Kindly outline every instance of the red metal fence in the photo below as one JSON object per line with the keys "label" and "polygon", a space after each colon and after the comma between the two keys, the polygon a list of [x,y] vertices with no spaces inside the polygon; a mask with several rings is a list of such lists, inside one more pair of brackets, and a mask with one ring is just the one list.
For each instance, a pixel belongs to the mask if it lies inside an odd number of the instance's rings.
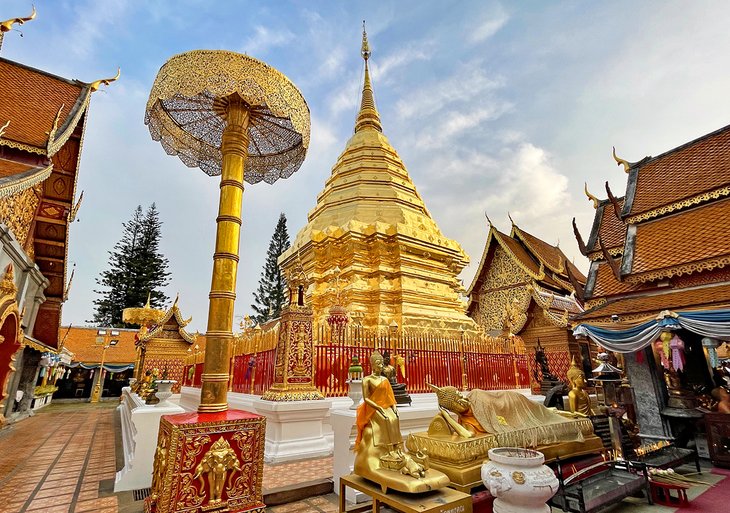
{"label": "red metal fence", "polygon": [[[374,350],[390,351],[398,381],[406,383],[409,393],[429,392],[428,383],[439,386],[452,385],[463,390],[474,389],[504,389],[529,388],[533,379],[534,357],[525,353],[524,345],[519,337],[509,339],[485,336],[443,336],[432,334],[415,334],[392,332],[388,330],[367,330],[355,325],[334,333],[325,325],[315,329],[314,337],[315,385],[328,397],[347,396],[347,372],[353,356],[358,356],[365,375],[371,372],[369,359]],[[278,325],[267,331],[249,330],[238,336],[234,345],[230,386],[231,391],[260,395],[272,384],[276,342],[278,338]],[[190,356],[186,370],[187,385],[200,386],[203,354]]]}

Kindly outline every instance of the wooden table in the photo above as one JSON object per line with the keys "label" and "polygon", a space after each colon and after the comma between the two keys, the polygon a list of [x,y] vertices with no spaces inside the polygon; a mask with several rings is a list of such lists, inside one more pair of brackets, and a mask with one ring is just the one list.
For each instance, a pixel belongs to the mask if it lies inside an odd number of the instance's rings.
{"label": "wooden table", "polygon": [[[380,486],[354,474],[340,477],[339,504],[339,513],[349,513],[359,511],[365,511],[369,509],[375,513],[380,512],[380,505],[384,504],[404,513],[472,513],[472,499],[470,495],[448,488],[444,488],[430,492],[418,494],[408,494],[391,490],[386,494],[382,493]],[[357,506],[348,510],[346,506],[346,490],[347,486],[359,491],[372,498],[372,510],[370,505]]]}

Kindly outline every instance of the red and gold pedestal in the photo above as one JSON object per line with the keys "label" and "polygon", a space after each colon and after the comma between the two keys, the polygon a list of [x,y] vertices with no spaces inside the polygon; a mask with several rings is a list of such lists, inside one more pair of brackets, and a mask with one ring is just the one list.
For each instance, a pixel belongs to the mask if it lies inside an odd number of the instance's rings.
{"label": "red and gold pedestal", "polygon": [[151,493],[144,503],[144,513],[256,512],[265,510],[262,494],[263,464],[266,417],[239,410],[228,410],[217,413],[192,413],[162,416],[160,424]]}

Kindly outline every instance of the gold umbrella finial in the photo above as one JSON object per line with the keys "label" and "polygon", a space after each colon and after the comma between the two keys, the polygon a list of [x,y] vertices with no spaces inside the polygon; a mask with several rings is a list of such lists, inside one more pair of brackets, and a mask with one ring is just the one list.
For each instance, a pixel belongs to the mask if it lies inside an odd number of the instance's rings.
{"label": "gold umbrella finial", "polygon": [[367,61],[371,54],[369,44],[365,27],[365,20],[363,20],[363,30],[362,37],[361,54],[363,58]]}
{"label": "gold umbrella finial", "polygon": [[114,82],[118,80],[121,74],[121,70],[118,66],[118,72],[114,77],[110,78],[102,79],[94,81],[89,84],[91,92],[96,92],[102,84],[107,86]]}
{"label": "gold umbrella finial", "polygon": [[596,209],[598,208],[600,204],[600,200],[595,196],[590,193],[587,187],[587,182],[584,182],[584,191],[587,198],[593,202],[593,208]]}

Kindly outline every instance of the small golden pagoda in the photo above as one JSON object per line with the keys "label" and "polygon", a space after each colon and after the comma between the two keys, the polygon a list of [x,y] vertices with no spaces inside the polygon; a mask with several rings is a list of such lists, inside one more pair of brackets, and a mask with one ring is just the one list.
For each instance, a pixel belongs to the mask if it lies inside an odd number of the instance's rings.
{"label": "small golden pagoda", "polygon": [[364,83],[360,110],[356,120],[354,133],[336,162],[314,209],[309,213],[307,225],[300,230],[292,246],[278,259],[283,271],[290,274],[299,259],[310,281],[307,303],[312,306],[315,324],[325,324],[329,308],[335,304],[337,294],[350,313],[362,318],[362,326],[387,328],[395,323],[402,329],[416,331],[430,329],[475,331],[477,325],[465,313],[465,307],[460,298],[463,288],[457,276],[470,260],[458,243],[444,236],[432,218],[399,156],[384,134],[375,102],[368,66],[370,51],[366,34],[363,29],[362,56],[365,60]]}

